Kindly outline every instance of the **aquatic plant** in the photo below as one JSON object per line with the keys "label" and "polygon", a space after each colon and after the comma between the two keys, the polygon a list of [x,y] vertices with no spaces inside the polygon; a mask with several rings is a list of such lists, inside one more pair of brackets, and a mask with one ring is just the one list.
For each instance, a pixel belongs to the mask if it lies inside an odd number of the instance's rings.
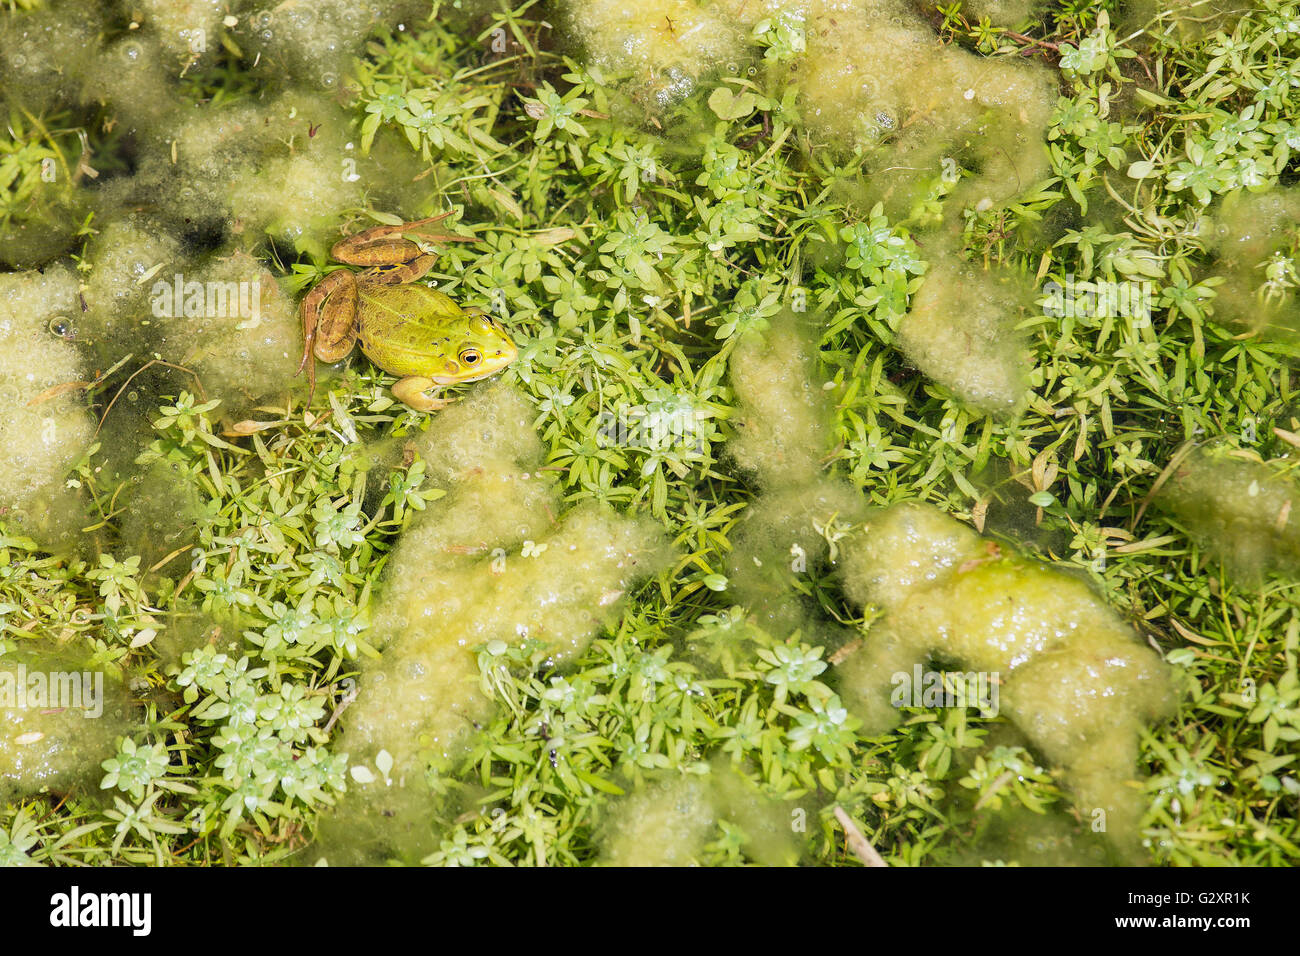
{"label": "aquatic plant", "polygon": [[[1204,531],[1224,522],[1258,530],[1234,501],[1177,507],[1189,443],[1245,452],[1271,475],[1294,453],[1294,230],[1290,225],[1299,51],[1292,0],[1266,0],[1251,9],[1103,4],[653,3],[623,21],[602,4],[10,3],[0,12],[0,668],[56,641],[121,685],[126,718],[80,751],[48,732],[50,780],[25,779],[0,808],[0,859],[43,863],[584,863],[627,860],[639,812],[672,820],[671,800],[699,808],[673,858],[703,863],[842,862],[845,819],[891,863],[1096,861],[1106,857],[1064,809],[1105,805],[1122,775],[1127,799],[1112,819],[1132,860],[1279,865],[1296,857],[1294,579],[1286,561],[1240,570]],[[845,678],[917,607],[858,591],[844,565],[860,527],[904,500],[924,502],[951,538],[1005,555],[932,585],[949,598],[1070,596],[1106,625],[1094,646],[1169,675],[1182,697],[1170,712],[1157,694],[1122,715],[1123,738],[1090,778],[1072,734],[1089,738],[1096,714],[1082,704],[1057,723],[1041,688],[1095,687],[1045,650],[1011,671],[1005,711],[994,719],[965,707],[910,707],[882,728]],[[324,370],[311,403],[291,374],[298,356],[292,302],[333,268],[325,252],[339,238],[374,224],[449,212],[457,233],[425,281],[508,325],[520,348],[500,380],[474,386],[432,419],[393,405],[390,377],[360,356]],[[382,673],[413,690],[388,702],[371,690]]]}

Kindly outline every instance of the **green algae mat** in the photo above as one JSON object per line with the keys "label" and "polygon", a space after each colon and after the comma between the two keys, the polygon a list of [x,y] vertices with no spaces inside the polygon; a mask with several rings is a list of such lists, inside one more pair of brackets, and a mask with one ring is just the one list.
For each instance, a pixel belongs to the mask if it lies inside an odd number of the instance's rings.
{"label": "green algae mat", "polygon": [[1300,4],[1291,0],[715,0],[525,2],[385,0],[2,0],[0,15],[0,865],[1293,865],[1300,861],[1300,511],[1300,400],[1290,366],[1300,353]]}

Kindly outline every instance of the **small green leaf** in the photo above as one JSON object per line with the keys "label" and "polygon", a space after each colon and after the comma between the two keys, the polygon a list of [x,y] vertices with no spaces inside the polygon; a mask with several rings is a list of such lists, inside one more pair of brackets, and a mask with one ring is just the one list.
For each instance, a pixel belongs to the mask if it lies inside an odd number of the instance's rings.
{"label": "small green leaf", "polygon": [[751,93],[746,91],[737,96],[729,87],[719,87],[713,91],[708,100],[709,108],[722,120],[734,120],[742,118],[753,112],[757,105],[757,98]]}
{"label": "small green leaf", "polygon": [[572,767],[575,776],[595,789],[608,794],[619,796],[624,795],[625,791],[615,784],[587,771],[577,767]]}

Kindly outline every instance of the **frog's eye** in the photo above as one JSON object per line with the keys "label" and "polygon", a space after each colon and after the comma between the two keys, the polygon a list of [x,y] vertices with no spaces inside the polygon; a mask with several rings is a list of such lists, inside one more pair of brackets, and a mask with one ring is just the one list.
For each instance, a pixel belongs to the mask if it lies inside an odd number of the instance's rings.
{"label": "frog's eye", "polygon": [[469,348],[461,351],[458,357],[462,365],[470,367],[475,366],[480,363],[482,356],[478,349]]}
{"label": "frog's eye", "polygon": [[72,340],[75,336],[71,323],[63,316],[56,316],[50,322],[48,327],[50,332],[59,337]]}

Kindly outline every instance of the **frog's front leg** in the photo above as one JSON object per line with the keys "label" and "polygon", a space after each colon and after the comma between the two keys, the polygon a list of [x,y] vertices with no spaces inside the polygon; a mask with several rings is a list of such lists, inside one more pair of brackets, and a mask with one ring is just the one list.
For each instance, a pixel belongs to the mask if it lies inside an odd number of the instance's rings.
{"label": "frog's front leg", "polygon": [[[453,403],[455,399],[445,399],[437,397],[437,391],[441,388],[430,378],[419,376],[408,376],[397,381],[392,387],[393,395],[412,409],[426,413],[440,410]],[[427,394],[431,389],[434,394]]]}
{"label": "frog's front leg", "polygon": [[308,371],[309,383],[308,406],[314,394],[316,375],[315,359],[331,364],[340,361],[352,351],[357,339],[357,282],[350,270],[340,269],[326,275],[304,298],[300,308],[304,333],[304,352],[297,374]]}

